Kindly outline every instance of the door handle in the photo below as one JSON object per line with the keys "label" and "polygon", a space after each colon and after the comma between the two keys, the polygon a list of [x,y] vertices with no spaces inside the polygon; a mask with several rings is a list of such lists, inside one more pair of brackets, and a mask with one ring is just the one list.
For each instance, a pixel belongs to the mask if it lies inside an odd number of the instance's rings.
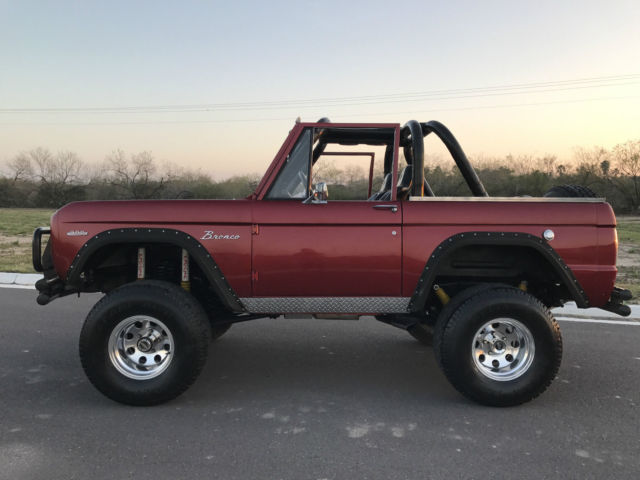
{"label": "door handle", "polygon": [[373,208],[376,209],[383,209],[390,210],[394,213],[397,212],[398,208],[396,205],[381,204],[379,205],[374,205]]}

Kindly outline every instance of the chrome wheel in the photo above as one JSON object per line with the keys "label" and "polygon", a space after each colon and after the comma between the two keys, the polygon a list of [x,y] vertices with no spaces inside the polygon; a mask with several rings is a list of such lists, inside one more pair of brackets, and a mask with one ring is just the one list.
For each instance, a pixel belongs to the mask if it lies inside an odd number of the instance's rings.
{"label": "chrome wheel", "polygon": [[474,364],[481,374],[491,379],[499,381],[508,381],[518,378],[526,372],[533,362],[535,351],[535,344],[530,330],[523,324],[517,320],[510,318],[496,318],[484,324],[473,337],[471,352]]}
{"label": "chrome wheel", "polygon": [[137,380],[146,380],[156,377],[165,371],[171,363],[174,353],[174,341],[170,331],[162,322],[155,318],[143,315],[136,315],[127,318],[122,321],[113,329],[109,338],[108,349],[110,361],[117,370],[126,377]]}

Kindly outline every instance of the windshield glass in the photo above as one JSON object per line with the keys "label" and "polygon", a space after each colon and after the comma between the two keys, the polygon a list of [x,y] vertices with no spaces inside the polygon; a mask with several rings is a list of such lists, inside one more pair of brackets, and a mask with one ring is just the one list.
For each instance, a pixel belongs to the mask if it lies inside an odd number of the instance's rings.
{"label": "windshield glass", "polygon": [[294,147],[288,157],[266,198],[271,199],[304,199],[308,197],[309,193],[309,172],[311,160],[311,129],[308,128],[303,131]]}

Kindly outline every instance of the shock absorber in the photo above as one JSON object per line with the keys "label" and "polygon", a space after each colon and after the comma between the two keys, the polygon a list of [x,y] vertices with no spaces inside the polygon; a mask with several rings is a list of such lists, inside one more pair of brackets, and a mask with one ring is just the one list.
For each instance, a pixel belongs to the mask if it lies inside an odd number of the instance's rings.
{"label": "shock absorber", "polygon": [[137,255],[137,279],[142,281],[145,277],[146,271],[145,273],[146,257],[146,249],[143,247],[139,247]]}
{"label": "shock absorber", "polygon": [[185,291],[190,291],[190,280],[189,265],[189,261],[190,261],[188,252],[186,249],[182,249],[181,254],[181,286]]}
{"label": "shock absorber", "polygon": [[441,302],[443,306],[449,303],[450,299],[449,295],[438,285],[436,283],[433,287],[434,292]]}

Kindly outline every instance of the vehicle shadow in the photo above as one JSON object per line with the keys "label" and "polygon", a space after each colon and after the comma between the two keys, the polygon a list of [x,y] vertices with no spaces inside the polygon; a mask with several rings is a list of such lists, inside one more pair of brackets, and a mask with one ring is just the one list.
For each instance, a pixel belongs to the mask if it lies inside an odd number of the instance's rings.
{"label": "vehicle shadow", "polygon": [[409,396],[432,402],[450,402],[453,397],[460,397],[448,383],[436,364],[432,349],[419,343],[407,333],[379,323],[374,320],[362,320],[357,322],[306,320],[266,319],[236,325],[223,337],[212,343],[207,364],[196,385],[190,389],[190,397],[229,398],[257,395],[315,393],[339,397],[357,397],[374,395],[387,398],[396,395],[405,398]]}

